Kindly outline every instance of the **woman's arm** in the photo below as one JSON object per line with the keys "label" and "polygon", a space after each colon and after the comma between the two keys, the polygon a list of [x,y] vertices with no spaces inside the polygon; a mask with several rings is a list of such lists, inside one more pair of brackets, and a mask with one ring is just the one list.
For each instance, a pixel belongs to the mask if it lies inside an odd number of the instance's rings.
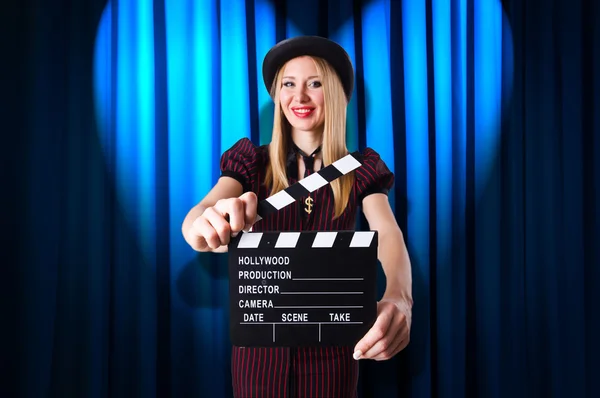
{"label": "woman's arm", "polygon": [[366,197],[363,201],[363,211],[368,222],[370,229],[378,231],[379,241],[378,254],[378,258],[382,264],[383,269],[386,276],[386,289],[385,294],[391,296],[406,299],[412,306],[412,278],[410,258],[407,250],[402,232],[397,223],[389,203],[387,196],[383,194],[373,194]]}
{"label": "woman's arm", "polygon": [[371,329],[355,347],[355,359],[368,359],[385,360],[390,358],[406,347],[409,342],[413,300],[412,295],[412,277],[410,260],[403,236],[388,201],[387,195],[381,194],[373,194],[366,197],[363,201],[363,211],[371,229],[378,231],[379,244],[378,249],[378,256],[386,276],[386,289],[382,299],[378,304],[377,313],[377,320]]}

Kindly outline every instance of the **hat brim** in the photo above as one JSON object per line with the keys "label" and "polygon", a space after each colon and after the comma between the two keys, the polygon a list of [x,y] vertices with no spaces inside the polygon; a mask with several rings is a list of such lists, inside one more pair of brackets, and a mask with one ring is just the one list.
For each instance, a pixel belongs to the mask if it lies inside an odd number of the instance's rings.
{"label": "hat brim", "polygon": [[352,94],[354,83],[354,72],[352,63],[348,54],[340,45],[328,39],[317,36],[301,36],[284,40],[275,45],[266,55],[263,62],[263,78],[267,91],[271,92],[272,85],[278,71],[286,62],[297,57],[304,56],[313,56],[325,59],[333,68],[337,72],[343,87],[348,102]]}

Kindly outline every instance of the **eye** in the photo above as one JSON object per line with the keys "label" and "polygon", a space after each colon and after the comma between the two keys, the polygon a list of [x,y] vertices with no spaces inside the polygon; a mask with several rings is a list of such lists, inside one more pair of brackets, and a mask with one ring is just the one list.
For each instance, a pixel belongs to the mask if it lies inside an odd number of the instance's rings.
{"label": "eye", "polygon": [[314,88],[318,88],[321,87],[321,82],[319,81],[314,81],[310,83],[310,86]]}
{"label": "eye", "polygon": [[285,81],[287,82],[283,82],[282,85],[284,87],[293,87],[293,85],[294,83],[290,81]]}

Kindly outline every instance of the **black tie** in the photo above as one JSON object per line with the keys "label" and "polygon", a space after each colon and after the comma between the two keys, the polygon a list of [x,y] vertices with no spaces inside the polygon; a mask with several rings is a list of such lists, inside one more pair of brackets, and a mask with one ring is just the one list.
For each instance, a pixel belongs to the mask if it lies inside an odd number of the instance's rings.
{"label": "black tie", "polygon": [[[302,156],[305,166],[304,178],[314,173],[314,162],[316,154],[321,150],[321,146],[317,147],[309,156],[301,150],[301,149],[294,145],[295,152]],[[309,194],[307,198],[303,200],[301,211],[306,218],[310,216],[313,211],[314,201],[310,194]]]}
{"label": "black tie", "polygon": [[320,151],[321,150],[321,146],[320,146],[314,150],[310,155],[308,155],[299,148],[295,147],[297,153],[301,156],[302,156],[305,166],[304,178],[313,173],[314,173],[314,163],[315,157]]}

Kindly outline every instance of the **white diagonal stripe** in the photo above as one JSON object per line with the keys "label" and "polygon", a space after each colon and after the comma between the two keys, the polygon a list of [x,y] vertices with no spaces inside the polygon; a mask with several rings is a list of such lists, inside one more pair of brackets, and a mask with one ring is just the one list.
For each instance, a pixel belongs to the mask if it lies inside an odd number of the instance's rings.
{"label": "white diagonal stripe", "polygon": [[369,247],[371,244],[372,240],[374,236],[374,231],[358,231],[353,234],[353,236],[349,246],[352,247]]}
{"label": "white diagonal stripe", "polygon": [[318,232],[316,235],[312,245],[312,247],[327,248],[328,248],[332,247],[334,242],[337,235],[337,232]]}
{"label": "white diagonal stripe", "polygon": [[243,233],[240,239],[238,246],[238,248],[256,248],[258,247],[263,234],[260,232],[254,232],[252,233]]}
{"label": "white diagonal stripe", "polygon": [[278,210],[294,202],[296,200],[291,196],[284,190],[283,190],[281,191],[280,191],[274,195],[266,199],[266,200]]}
{"label": "white diagonal stripe", "polygon": [[275,245],[276,248],[295,248],[298,240],[300,236],[300,232],[281,232]]}
{"label": "white diagonal stripe", "polygon": [[309,192],[312,192],[328,183],[322,176],[317,173],[315,173],[299,181],[299,183],[305,187]]}
{"label": "white diagonal stripe", "polygon": [[349,154],[344,157],[336,161],[337,162],[332,163],[334,167],[340,171],[344,175],[357,168],[362,164],[351,155]]}

